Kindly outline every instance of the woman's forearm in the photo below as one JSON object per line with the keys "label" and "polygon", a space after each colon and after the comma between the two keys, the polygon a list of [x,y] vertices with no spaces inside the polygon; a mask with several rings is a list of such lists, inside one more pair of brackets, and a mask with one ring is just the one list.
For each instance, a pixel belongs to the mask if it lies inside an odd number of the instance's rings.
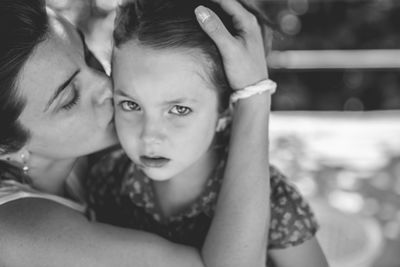
{"label": "woman's forearm", "polygon": [[224,180],[219,197],[214,218],[202,252],[207,266],[266,266],[266,253],[270,211],[269,188],[269,173],[268,132],[268,123],[271,97],[267,92],[247,99],[240,100],[235,107],[232,130],[229,156],[224,176]]}
{"label": "woman's forearm", "polygon": [[[270,211],[269,193],[268,122],[271,98],[267,93],[266,93],[237,101],[234,113],[229,154],[224,176],[224,181],[220,192],[215,214],[202,251],[203,260],[207,266],[253,266],[265,267]],[[267,78],[268,74],[262,35],[256,17],[241,6],[242,1],[232,0],[212,0],[220,5],[232,18],[238,31],[239,36],[230,36],[229,32],[221,25],[213,12],[198,8],[196,12],[201,26],[215,42],[222,56],[226,76],[232,89],[239,90]]]}

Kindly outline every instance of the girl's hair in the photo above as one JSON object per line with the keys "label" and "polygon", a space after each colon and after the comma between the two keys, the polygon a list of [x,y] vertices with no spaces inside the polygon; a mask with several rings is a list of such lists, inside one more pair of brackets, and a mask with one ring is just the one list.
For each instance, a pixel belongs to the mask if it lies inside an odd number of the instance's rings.
{"label": "girl's hair", "polygon": [[[120,7],[115,26],[114,35],[114,43],[117,48],[127,42],[132,40],[136,41],[141,45],[157,49],[174,49],[178,48],[195,49],[201,52],[208,60],[210,66],[206,70],[213,85],[218,90],[220,102],[219,108],[221,113],[228,107],[229,103],[230,88],[225,75],[220,54],[215,44],[200,27],[194,13],[195,8],[200,5],[206,6],[211,9],[217,14],[231,34],[236,35],[237,33],[233,26],[232,18],[217,5],[208,0],[135,0],[127,3]],[[252,11],[261,22],[268,21],[252,6],[246,6],[248,10]]]}
{"label": "girl's hair", "polygon": [[26,143],[29,138],[29,132],[19,123],[18,119],[25,106],[25,101],[18,93],[18,77],[24,65],[33,52],[36,46],[45,39],[46,34],[48,30],[48,19],[44,0],[0,0],[0,33],[1,37],[0,48],[0,144],[0,155],[17,151]]}

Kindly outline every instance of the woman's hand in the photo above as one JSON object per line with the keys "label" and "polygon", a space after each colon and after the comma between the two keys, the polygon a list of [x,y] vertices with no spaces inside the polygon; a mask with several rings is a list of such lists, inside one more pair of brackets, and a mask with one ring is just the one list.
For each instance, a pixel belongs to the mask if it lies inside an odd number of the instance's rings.
{"label": "woman's hand", "polygon": [[232,16],[235,28],[239,32],[239,36],[232,36],[215,13],[211,10],[203,6],[196,7],[195,13],[201,27],[207,33],[217,46],[222,56],[225,71],[229,82],[233,90],[238,90],[250,85],[254,84],[268,77],[267,65],[265,57],[265,52],[263,39],[260,27],[255,16],[246,10],[238,0],[212,0],[220,5],[228,14]]}

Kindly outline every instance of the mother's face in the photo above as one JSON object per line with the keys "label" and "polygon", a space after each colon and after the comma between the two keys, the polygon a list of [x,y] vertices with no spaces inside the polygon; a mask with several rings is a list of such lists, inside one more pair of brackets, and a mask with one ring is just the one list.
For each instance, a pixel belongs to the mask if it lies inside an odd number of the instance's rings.
{"label": "mother's face", "polygon": [[83,44],[74,27],[62,18],[57,17],[53,14],[49,14],[50,18],[50,33],[46,40],[39,45],[29,59],[20,73],[17,86],[21,95],[26,99],[26,106],[20,117],[20,123],[30,131],[31,137],[26,147],[30,152],[43,157],[53,159],[73,158],[94,152],[116,143],[116,139],[112,122],[113,116],[112,98],[110,81],[107,76],[87,66],[85,62]]}

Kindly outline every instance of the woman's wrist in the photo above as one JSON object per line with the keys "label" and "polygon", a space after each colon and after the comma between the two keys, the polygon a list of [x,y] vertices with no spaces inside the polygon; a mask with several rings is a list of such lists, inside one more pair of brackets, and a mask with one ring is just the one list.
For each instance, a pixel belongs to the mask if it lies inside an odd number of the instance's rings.
{"label": "woman's wrist", "polygon": [[230,99],[230,104],[234,104],[240,100],[263,94],[267,94],[271,95],[275,93],[277,86],[277,84],[273,81],[269,79],[264,79],[252,85],[244,87],[243,89],[237,90],[233,92]]}
{"label": "woman's wrist", "polygon": [[271,92],[269,91],[262,91],[264,92],[254,94],[248,97],[237,100],[234,105],[232,105],[234,113],[236,117],[239,112],[239,114],[246,113],[250,113],[254,115],[252,116],[259,116],[257,115],[263,116],[263,114],[269,114],[271,109]]}

